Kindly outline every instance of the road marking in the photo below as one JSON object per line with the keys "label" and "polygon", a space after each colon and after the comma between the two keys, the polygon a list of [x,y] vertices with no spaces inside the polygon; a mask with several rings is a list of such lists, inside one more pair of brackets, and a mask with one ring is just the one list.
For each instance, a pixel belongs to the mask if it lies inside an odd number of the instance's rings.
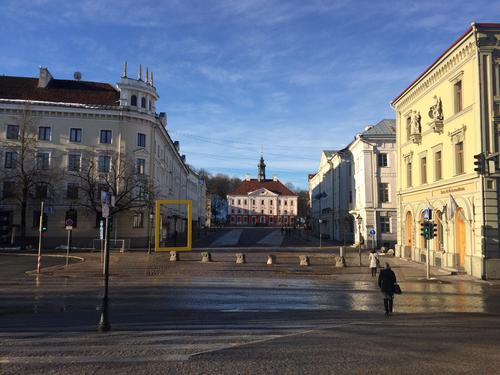
{"label": "road marking", "polygon": [[217,239],[210,245],[211,247],[224,246],[230,246],[237,245],[243,231],[242,229],[234,229],[223,235]]}
{"label": "road marking", "polygon": [[282,244],[284,237],[281,233],[280,230],[274,230],[256,243],[262,245],[279,246]]}

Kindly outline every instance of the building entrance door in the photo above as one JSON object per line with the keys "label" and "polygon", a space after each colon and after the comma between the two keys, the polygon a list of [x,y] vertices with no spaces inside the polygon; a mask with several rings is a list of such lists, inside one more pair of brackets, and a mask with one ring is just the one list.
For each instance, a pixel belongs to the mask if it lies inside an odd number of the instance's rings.
{"label": "building entrance door", "polygon": [[405,246],[404,256],[406,257],[410,256],[412,247],[413,247],[413,218],[411,212],[407,212],[405,220],[405,235],[404,248]]}
{"label": "building entrance door", "polygon": [[465,263],[465,245],[466,241],[465,234],[466,227],[465,229],[464,213],[462,208],[458,208],[455,213],[455,229],[456,247],[456,251],[458,258],[458,266],[463,267]]}

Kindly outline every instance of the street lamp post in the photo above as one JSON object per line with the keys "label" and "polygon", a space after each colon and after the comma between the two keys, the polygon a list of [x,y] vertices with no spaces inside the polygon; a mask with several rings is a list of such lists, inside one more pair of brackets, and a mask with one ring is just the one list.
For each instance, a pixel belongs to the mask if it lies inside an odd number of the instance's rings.
{"label": "street lamp post", "polygon": [[319,225],[319,246],[320,250],[322,246],[322,238],[321,225],[323,221],[321,220],[323,219],[319,219],[318,221]]}
{"label": "street lamp post", "polygon": [[357,218],[356,218],[358,225],[358,234],[359,240],[358,247],[359,265],[359,266],[363,265],[361,263],[361,229],[362,219],[361,215],[358,214]]}
{"label": "street lamp post", "polygon": [[152,212],[149,213],[148,230],[148,254],[151,254],[151,249],[152,237],[151,230],[152,232],[153,222],[153,218],[154,216]]}

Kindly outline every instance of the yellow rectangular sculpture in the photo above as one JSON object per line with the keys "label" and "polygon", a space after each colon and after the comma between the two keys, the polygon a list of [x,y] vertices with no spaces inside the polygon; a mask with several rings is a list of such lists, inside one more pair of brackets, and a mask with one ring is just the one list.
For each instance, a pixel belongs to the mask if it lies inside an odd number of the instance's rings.
{"label": "yellow rectangular sculpture", "polygon": [[[155,213],[156,211],[155,222],[155,252],[164,251],[192,251],[192,200],[156,200],[156,206]],[[186,205],[188,213],[187,222],[187,242],[186,246],[174,247],[160,247],[160,229],[161,205]]]}

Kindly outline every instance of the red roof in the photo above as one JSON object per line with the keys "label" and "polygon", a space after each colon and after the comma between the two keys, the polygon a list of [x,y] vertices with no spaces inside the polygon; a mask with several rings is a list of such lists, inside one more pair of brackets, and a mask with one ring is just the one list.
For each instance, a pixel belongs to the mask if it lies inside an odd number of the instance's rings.
{"label": "red roof", "polygon": [[396,101],[407,91],[427,73],[438,61],[442,58],[456,45],[469,34],[472,30],[474,25],[477,29],[482,28],[500,28],[500,23],[474,23],[454,42],[423,72],[409,85],[395,98],[390,102],[393,103]]}
{"label": "red roof", "polygon": [[293,192],[284,185],[279,181],[268,179],[261,181],[254,179],[249,180],[245,180],[233,191],[227,194],[230,195],[244,195],[257,190],[263,188],[280,195],[293,196],[297,196],[297,194]]}
{"label": "red roof", "polygon": [[45,88],[38,88],[38,78],[17,77],[9,76],[0,76],[0,99],[7,99],[28,100],[54,102],[73,103],[93,105],[114,106],[118,106],[120,97],[118,90],[108,83],[52,79]]}

